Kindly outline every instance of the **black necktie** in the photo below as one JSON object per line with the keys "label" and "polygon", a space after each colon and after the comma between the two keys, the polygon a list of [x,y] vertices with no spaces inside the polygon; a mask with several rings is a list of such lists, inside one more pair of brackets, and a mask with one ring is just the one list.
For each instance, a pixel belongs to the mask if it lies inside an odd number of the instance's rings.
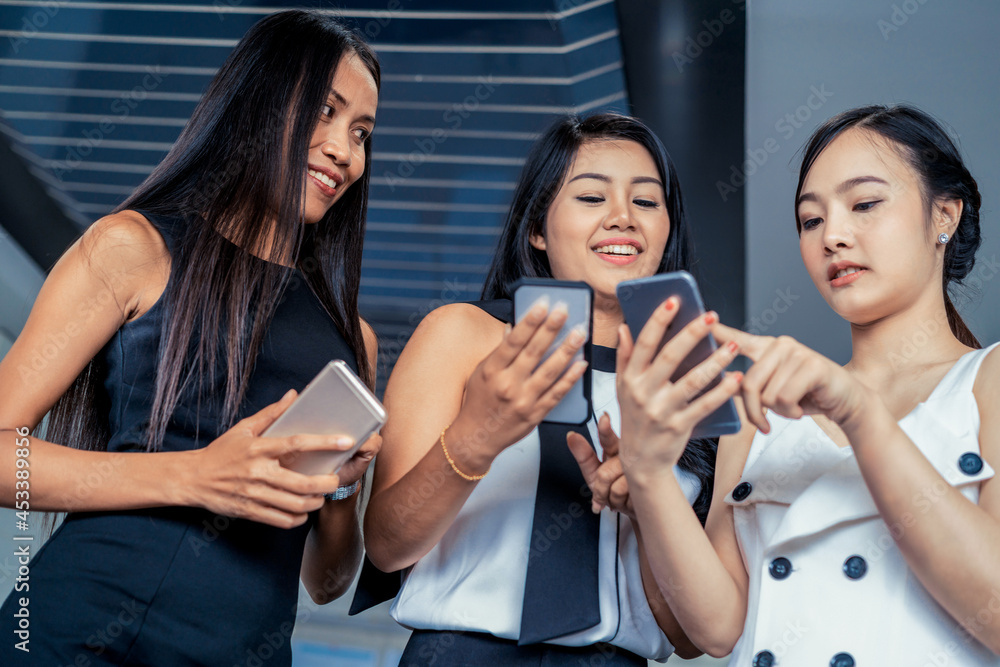
{"label": "black necktie", "polygon": [[[591,494],[575,459],[567,446],[567,435],[571,430],[580,433],[593,445],[587,424],[580,426],[543,422],[539,425],[540,455],[539,477],[530,542],[519,641],[521,645],[537,643],[593,627],[600,622],[598,574],[600,517],[591,512]],[[614,349],[593,346],[591,363],[594,370],[614,372]]]}

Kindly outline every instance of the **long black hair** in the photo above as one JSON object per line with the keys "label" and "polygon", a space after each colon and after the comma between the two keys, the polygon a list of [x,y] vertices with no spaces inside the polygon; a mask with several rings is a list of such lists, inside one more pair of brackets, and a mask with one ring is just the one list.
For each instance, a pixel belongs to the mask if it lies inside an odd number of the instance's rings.
{"label": "long black hair", "polygon": [[[952,283],[961,284],[973,269],[976,253],[981,243],[979,214],[981,198],[976,180],[971,175],[954,143],[939,123],[926,113],[909,105],[884,106],[872,105],[847,110],[830,119],[815,131],[804,150],[795,197],[797,203],[807,174],[822,151],[845,130],[857,127],[873,132],[893,143],[918,175],[925,204],[928,210],[938,200],[961,200],[963,204],[961,216],[954,232],[946,244],[942,280],[946,313],[951,331],[959,341],[970,347],[981,348],[980,343],[962,319],[949,297],[949,287]],[[801,225],[795,215],[797,229],[801,234]]]}
{"label": "long black hair", "polygon": [[[239,42],[215,76],[173,148],[151,174],[116,210],[139,209],[184,220],[171,261],[171,277],[162,298],[165,306],[151,420],[146,448],[158,449],[170,416],[181,398],[193,390],[198,397],[206,377],[224,366],[226,383],[221,403],[223,426],[234,423],[256,357],[277,304],[289,283],[291,272],[279,263],[291,257],[355,353],[360,375],[372,387],[375,378],[368,362],[357,303],[371,164],[371,141],[365,141],[365,172],[312,228],[304,249],[302,210],[310,141],[339,64],[346,55],[357,56],[380,86],[380,67],[372,48],[332,17],[313,12],[294,10],[276,13],[257,22]],[[105,449],[108,431],[99,418],[106,410],[87,410],[87,402],[101,400],[94,383],[102,376],[93,361],[55,408],[48,439],[88,449]],[[258,257],[278,258],[273,262],[261,261]]]}
{"label": "long black hair", "polygon": [[[543,232],[549,207],[562,185],[579,148],[588,141],[613,140],[633,141],[644,147],[652,158],[665,189],[665,206],[669,216],[670,229],[666,245],[657,273],[689,269],[693,254],[689,228],[684,212],[679,180],[672,160],[658,137],[639,119],[614,113],[601,113],[584,118],[574,115],[562,116],[536,141],[522,169],[501,234],[498,248],[483,287],[482,299],[511,299],[511,285],[520,278],[553,277],[546,253],[530,245],[530,236]],[[678,464],[680,468],[695,474],[701,483],[701,490],[693,506],[703,525],[711,504],[717,444],[715,439],[694,439],[689,442]]]}
{"label": "long black hair", "polygon": [[638,119],[614,113],[602,113],[583,118],[573,115],[561,117],[538,139],[530,151],[515,188],[512,204],[506,217],[498,248],[485,281],[482,293],[482,299],[511,298],[510,286],[519,278],[552,277],[546,253],[530,245],[531,236],[543,232],[546,215],[579,149],[585,142],[599,140],[627,140],[636,142],[645,148],[655,163],[661,182],[665,184],[666,209],[669,216],[670,230],[665,251],[656,273],[682,269],[690,270],[692,243],[684,211],[679,182],[672,160],[658,137]]}

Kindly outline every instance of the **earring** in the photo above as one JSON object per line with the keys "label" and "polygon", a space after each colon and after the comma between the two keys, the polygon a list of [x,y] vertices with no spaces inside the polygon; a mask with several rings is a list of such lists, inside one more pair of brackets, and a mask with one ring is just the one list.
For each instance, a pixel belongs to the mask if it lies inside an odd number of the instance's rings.
{"label": "earring", "polygon": [[947,243],[949,239],[949,235],[946,233],[941,233],[938,237],[938,243],[943,245]]}

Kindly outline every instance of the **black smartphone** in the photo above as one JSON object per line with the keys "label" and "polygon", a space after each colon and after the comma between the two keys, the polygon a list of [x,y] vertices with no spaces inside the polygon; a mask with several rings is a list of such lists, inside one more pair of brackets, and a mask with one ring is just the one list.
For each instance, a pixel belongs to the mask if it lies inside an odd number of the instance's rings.
{"label": "black smartphone", "polygon": [[[579,326],[585,329],[586,341],[568,366],[579,360],[590,361],[591,346],[593,290],[587,283],[549,279],[521,279],[514,284],[514,312],[515,322],[520,321],[536,302],[544,297],[548,299],[549,312],[559,304],[564,304],[567,310],[567,320],[542,359],[542,363],[559,347],[573,328]],[[587,371],[571,388],[560,402],[549,412],[543,421],[569,424],[582,424],[589,420],[592,412],[591,403],[591,376],[589,365]]]}
{"label": "black smartphone", "polygon": [[[676,271],[618,283],[616,292],[627,324],[634,341],[654,310],[670,297],[675,295],[679,300],[678,312],[668,327],[658,350],[686,325],[706,312],[695,278],[685,271]],[[730,399],[694,427],[692,437],[711,437],[735,433],[740,430],[740,422],[734,402]],[[718,348],[714,338],[710,334],[701,340],[679,366],[670,381],[675,382],[711,355]],[[722,379],[721,371],[702,392],[699,396],[717,385]]]}

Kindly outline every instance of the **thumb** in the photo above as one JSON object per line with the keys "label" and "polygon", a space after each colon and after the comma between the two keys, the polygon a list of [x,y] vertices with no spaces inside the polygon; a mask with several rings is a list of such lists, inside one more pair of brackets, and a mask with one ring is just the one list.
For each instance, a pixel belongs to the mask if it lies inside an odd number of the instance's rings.
{"label": "thumb", "polygon": [[588,441],[581,434],[574,432],[567,433],[567,444],[570,450],[579,466],[585,480],[589,484],[600,465],[600,463],[595,451]]}
{"label": "thumb", "polygon": [[265,407],[256,413],[242,420],[243,425],[249,429],[253,435],[257,436],[264,432],[277,418],[281,416],[294,401],[298,394],[294,389],[291,389],[278,401]]}
{"label": "thumb", "polygon": [[605,455],[605,459],[617,455],[619,450],[619,439],[612,429],[610,415],[606,412],[604,412],[598,422],[598,428],[599,440]]}

